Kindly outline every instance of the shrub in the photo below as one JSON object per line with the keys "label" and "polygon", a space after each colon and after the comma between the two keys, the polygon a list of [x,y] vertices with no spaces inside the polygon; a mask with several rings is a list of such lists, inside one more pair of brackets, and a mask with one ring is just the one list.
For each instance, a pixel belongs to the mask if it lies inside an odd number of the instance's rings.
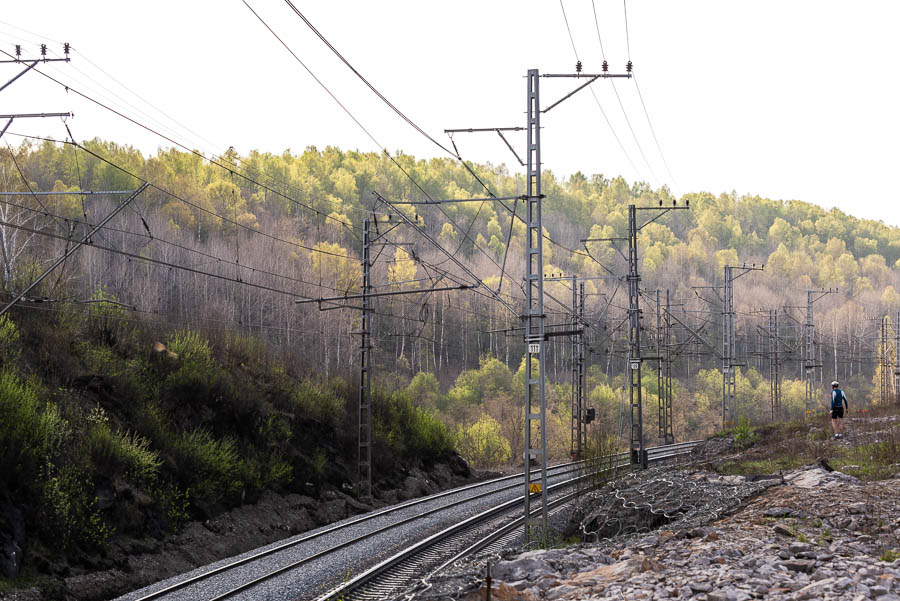
{"label": "shrub", "polygon": [[0,479],[9,491],[28,486],[31,479],[35,478],[44,463],[61,455],[64,446],[72,437],[72,426],[63,418],[55,405],[45,405],[41,399],[43,391],[31,382],[24,382],[10,370],[4,369],[0,374]]}
{"label": "shrub", "polygon": [[257,336],[245,335],[237,333],[227,333],[225,345],[228,362],[234,365],[249,366],[258,367],[266,358],[267,354],[267,350],[264,339]]}
{"label": "shrub", "polygon": [[456,435],[456,444],[460,453],[468,462],[477,467],[487,467],[499,465],[508,461],[511,456],[510,444],[502,434],[500,424],[484,413],[478,421],[467,427],[463,425],[458,427]]}
{"label": "shrub", "polygon": [[89,426],[87,433],[88,447],[96,469],[110,476],[122,474],[138,482],[149,483],[156,479],[161,463],[158,452],[150,448],[150,441],[135,432],[114,432],[107,421],[100,421]]}
{"label": "shrub", "polygon": [[91,302],[87,318],[89,338],[108,344],[115,342],[120,325],[125,313],[125,308],[119,304],[115,296],[106,292],[105,288],[101,287],[94,292],[91,297]]}
{"label": "shrub", "polygon": [[744,448],[750,446],[757,440],[758,436],[754,428],[749,423],[746,417],[741,416],[733,431],[734,435],[735,445],[740,448]]}
{"label": "shrub", "polygon": [[231,438],[216,439],[207,429],[196,429],[181,434],[176,441],[173,449],[179,473],[191,491],[191,495],[201,509],[207,510],[215,505],[236,503],[243,486],[240,476],[241,462],[235,441]]}
{"label": "shrub", "polygon": [[183,330],[175,333],[174,337],[169,341],[168,348],[171,352],[175,353],[184,364],[189,364],[193,366],[197,369],[208,369],[213,366],[212,351],[208,342],[201,337],[198,333],[187,330]]}
{"label": "shrub", "polygon": [[48,462],[43,467],[40,473],[41,497],[38,507],[38,529],[46,540],[56,540],[64,549],[80,546],[93,550],[104,549],[113,531],[103,521],[95,498],[89,494],[90,479],[75,466],[67,466],[57,467]]}
{"label": "shrub", "polygon": [[0,367],[7,365],[14,365],[18,360],[21,354],[20,343],[20,336],[17,328],[15,324],[7,315],[0,316]]}
{"label": "shrub", "polygon": [[299,416],[334,425],[344,420],[345,414],[346,401],[333,391],[311,383],[302,382],[298,385],[293,395],[293,403],[299,411]]}
{"label": "shrub", "polygon": [[429,410],[413,406],[405,392],[400,391],[387,398],[375,399],[379,407],[375,424],[375,436],[386,444],[389,449],[397,456],[414,455],[422,459],[431,460],[454,449],[454,440],[444,424]]}

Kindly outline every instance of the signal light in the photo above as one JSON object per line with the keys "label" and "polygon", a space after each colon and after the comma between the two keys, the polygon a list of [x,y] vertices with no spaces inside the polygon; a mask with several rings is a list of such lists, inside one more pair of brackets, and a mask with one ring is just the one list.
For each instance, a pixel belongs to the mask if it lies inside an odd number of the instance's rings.
{"label": "signal light", "polygon": [[591,407],[586,410],[584,418],[584,423],[589,424],[595,420],[596,413],[595,412],[595,408]]}

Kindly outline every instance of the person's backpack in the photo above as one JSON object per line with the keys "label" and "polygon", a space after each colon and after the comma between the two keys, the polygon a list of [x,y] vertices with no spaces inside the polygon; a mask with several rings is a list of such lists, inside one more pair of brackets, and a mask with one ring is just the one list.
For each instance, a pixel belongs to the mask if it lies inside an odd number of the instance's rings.
{"label": "person's backpack", "polygon": [[834,389],[832,397],[832,404],[831,402],[832,409],[842,408],[843,406],[844,395],[841,389]]}

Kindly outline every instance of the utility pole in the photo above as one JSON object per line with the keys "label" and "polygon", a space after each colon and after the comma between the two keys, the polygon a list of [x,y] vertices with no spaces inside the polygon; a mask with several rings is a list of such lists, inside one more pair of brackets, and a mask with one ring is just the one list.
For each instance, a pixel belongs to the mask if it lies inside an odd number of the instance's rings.
{"label": "utility pole", "polygon": [[888,368],[888,354],[887,331],[887,326],[888,316],[883,316],[881,320],[880,343],[879,375],[880,377],[880,401],[882,405],[887,404],[889,398],[888,387],[889,389],[887,372]]}
{"label": "utility pole", "polygon": [[722,391],[723,397],[722,413],[723,419],[723,429],[735,426],[737,422],[736,379],[736,368],[746,364],[737,362],[734,323],[734,281],[740,277],[751,271],[762,271],[765,265],[758,267],[754,265],[748,267],[744,264],[740,266],[724,265],[723,298],[723,365],[722,369],[723,379]]}
{"label": "utility pole", "polygon": [[894,356],[893,383],[893,400],[895,404],[900,402],[900,312],[898,312],[894,325],[895,333]]}
{"label": "utility pole", "polygon": [[570,425],[571,434],[570,451],[571,457],[576,460],[582,459],[586,435],[586,427],[587,423],[584,412],[584,311],[585,285],[583,281],[579,282],[577,276],[572,276],[573,308],[572,327],[572,355],[573,359],[572,382],[572,401]]}
{"label": "utility pole", "polygon": [[814,303],[830,293],[837,292],[833,289],[820,291],[808,290],[807,295],[806,318],[804,325],[804,360],[803,364],[806,396],[805,401],[806,417],[814,415],[818,406],[815,379],[815,369],[821,366],[816,363],[815,344],[815,327],[813,309]]}
{"label": "utility pole", "polygon": [[565,331],[546,331],[545,339],[555,336],[570,335],[572,346],[572,359],[570,439],[570,456],[576,459],[581,459],[587,440],[587,426],[594,418],[594,412],[586,409],[584,386],[585,344],[585,331],[588,325],[585,319],[585,281],[592,280],[620,279],[614,276],[580,277],[576,275],[568,276],[556,276],[544,277],[543,282],[557,282],[570,281],[572,286],[572,306],[571,319],[572,329]]}
{"label": "utility pole", "polygon": [[372,501],[372,468],[371,453],[372,449],[371,408],[371,336],[370,295],[371,291],[370,270],[372,265],[370,258],[371,241],[370,220],[368,216],[364,221],[363,244],[361,265],[362,269],[361,300],[360,355],[358,409],[358,462],[357,495],[360,500]]}
{"label": "utility pole", "polygon": [[[400,290],[385,292],[373,292],[371,281],[371,269],[375,261],[371,258],[371,248],[377,244],[386,244],[380,241],[398,224],[379,234],[377,228],[377,219],[364,218],[363,227],[361,270],[362,274],[361,294],[314,298],[308,298],[295,301],[295,304],[317,303],[320,311],[339,309],[355,309],[361,312],[360,330],[351,334],[360,336],[360,357],[358,403],[358,458],[357,495],[360,500],[372,501],[372,462],[371,457],[373,440],[372,429],[372,402],[371,387],[373,371],[372,352],[374,347],[372,343],[372,316],[373,312],[372,299],[377,297],[396,296],[471,289],[473,286],[466,284],[451,286],[412,290]],[[400,222],[410,225],[415,225],[399,210]],[[378,200],[393,208],[388,201],[376,193],[375,195]],[[349,305],[349,301],[360,301],[359,305]],[[406,243],[388,243],[398,247]]]}
{"label": "utility pole", "polygon": [[666,312],[664,325],[666,329],[665,339],[663,344],[665,355],[665,373],[663,377],[663,408],[662,415],[663,419],[662,434],[663,441],[667,444],[675,444],[675,433],[672,423],[672,323],[669,313],[671,309],[669,302],[669,289],[666,287]]}
{"label": "utility pole", "polygon": [[660,289],[656,289],[656,340],[657,362],[657,389],[658,411],[658,444],[666,444],[666,404],[664,399],[665,395],[664,386],[665,388],[663,344],[665,335],[663,331],[663,321]]}
{"label": "utility pole", "polygon": [[[525,392],[524,519],[526,543],[533,540],[535,532],[539,529],[539,541],[548,535],[547,521],[547,453],[545,363],[542,352],[546,340],[543,289],[543,235],[541,209],[542,199],[541,172],[540,121],[542,113],[546,113],[600,78],[632,77],[631,68],[624,74],[611,74],[606,70],[598,74],[582,74],[580,62],[576,67],[576,73],[540,74],[538,69],[529,69],[526,78],[526,194],[522,197],[526,205],[525,284],[526,305],[524,313],[520,316],[523,321],[526,347]],[[540,103],[540,80],[542,78],[571,78],[585,80],[576,88],[542,109]],[[445,130],[446,133],[471,132],[497,132],[511,150],[510,145],[501,132],[521,129],[505,127],[501,128],[476,128]],[[532,517],[532,494],[540,494],[540,518]],[[540,461],[540,479],[533,479],[532,465]],[[538,360],[538,374],[532,374],[532,359]],[[499,296],[495,295],[496,299],[506,304]]]}
{"label": "utility pole", "polygon": [[628,223],[629,229],[628,241],[629,245],[628,254],[629,269],[627,277],[629,296],[628,316],[629,320],[629,343],[628,364],[629,396],[631,412],[631,439],[630,443],[631,463],[643,469],[647,468],[647,458],[644,450],[643,429],[641,373],[640,325],[639,288],[640,276],[638,272],[636,205],[629,205]]}
{"label": "utility pole", "polygon": [[[630,448],[631,464],[642,469],[647,468],[647,455],[644,449],[641,378],[641,368],[642,360],[640,344],[641,317],[640,302],[640,276],[638,270],[637,234],[644,227],[655,221],[671,210],[689,209],[689,205],[677,206],[674,201],[672,207],[662,207],[661,201],[659,207],[637,207],[633,204],[628,206],[628,254],[626,258],[628,265],[626,280],[628,285],[629,303],[627,312],[629,327],[629,344],[626,367],[629,384],[630,421],[631,425]],[[637,210],[646,210],[658,211],[660,212],[639,226],[637,219]],[[621,238],[592,238],[580,240],[583,243],[604,241],[613,242],[624,240]]]}
{"label": "utility pole", "polygon": [[[541,351],[545,340],[543,294],[543,238],[541,206],[542,202],[540,139],[540,96],[539,91],[540,77],[537,69],[530,69],[527,74],[526,169],[526,229],[525,264],[526,304],[524,318],[526,348],[525,391],[525,438],[524,477],[525,481],[524,512],[526,542],[531,539],[533,526],[539,526],[541,540],[547,533],[547,460],[545,366]],[[540,493],[540,517],[537,525],[531,515],[531,493]],[[540,460],[540,481],[533,481],[532,462]],[[538,360],[538,373],[536,379],[532,373],[532,359]],[[533,437],[535,425],[538,430],[538,437]]]}
{"label": "utility pole", "polygon": [[780,345],[778,323],[778,312],[776,308],[769,311],[769,366],[771,401],[772,421],[776,421],[782,418],[781,409],[781,387],[782,381],[781,366]]}
{"label": "utility pole", "polygon": [[47,53],[48,49],[47,44],[40,44],[40,50],[41,56],[38,58],[22,58],[22,47],[19,43],[15,45],[15,58],[6,60],[0,60],[0,64],[27,64],[26,68],[13,77],[0,87],[1,92],[40,63],[55,62],[70,62],[69,52],[71,47],[68,43],[63,43],[64,58],[48,58]]}
{"label": "utility pole", "polygon": [[8,311],[17,303],[23,299],[60,265],[64,262],[82,246],[90,243],[91,238],[104,227],[110,221],[132,203],[132,201],[149,187],[150,183],[145,181],[139,188],[132,193],[116,207],[86,234],[82,239],[75,243],[56,259],[30,284],[19,294],[0,310],[0,317]]}

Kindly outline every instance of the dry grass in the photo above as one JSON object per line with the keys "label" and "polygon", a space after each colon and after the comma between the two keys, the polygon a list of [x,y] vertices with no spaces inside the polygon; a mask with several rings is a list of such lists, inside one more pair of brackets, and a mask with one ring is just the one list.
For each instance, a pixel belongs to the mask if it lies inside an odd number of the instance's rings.
{"label": "dry grass", "polygon": [[868,481],[890,478],[900,471],[900,406],[877,407],[861,415],[857,414],[847,420],[845,444],[836,443],[830,439],[831,432],[830,421],[827,415],[818,416],[809,420],[790,422],[761,427],[756,430],[757,440],[737,455],[724,461],[717,466],[717,471],[730,474],[755,474],[788,471],[823,458],[833,467]]}

